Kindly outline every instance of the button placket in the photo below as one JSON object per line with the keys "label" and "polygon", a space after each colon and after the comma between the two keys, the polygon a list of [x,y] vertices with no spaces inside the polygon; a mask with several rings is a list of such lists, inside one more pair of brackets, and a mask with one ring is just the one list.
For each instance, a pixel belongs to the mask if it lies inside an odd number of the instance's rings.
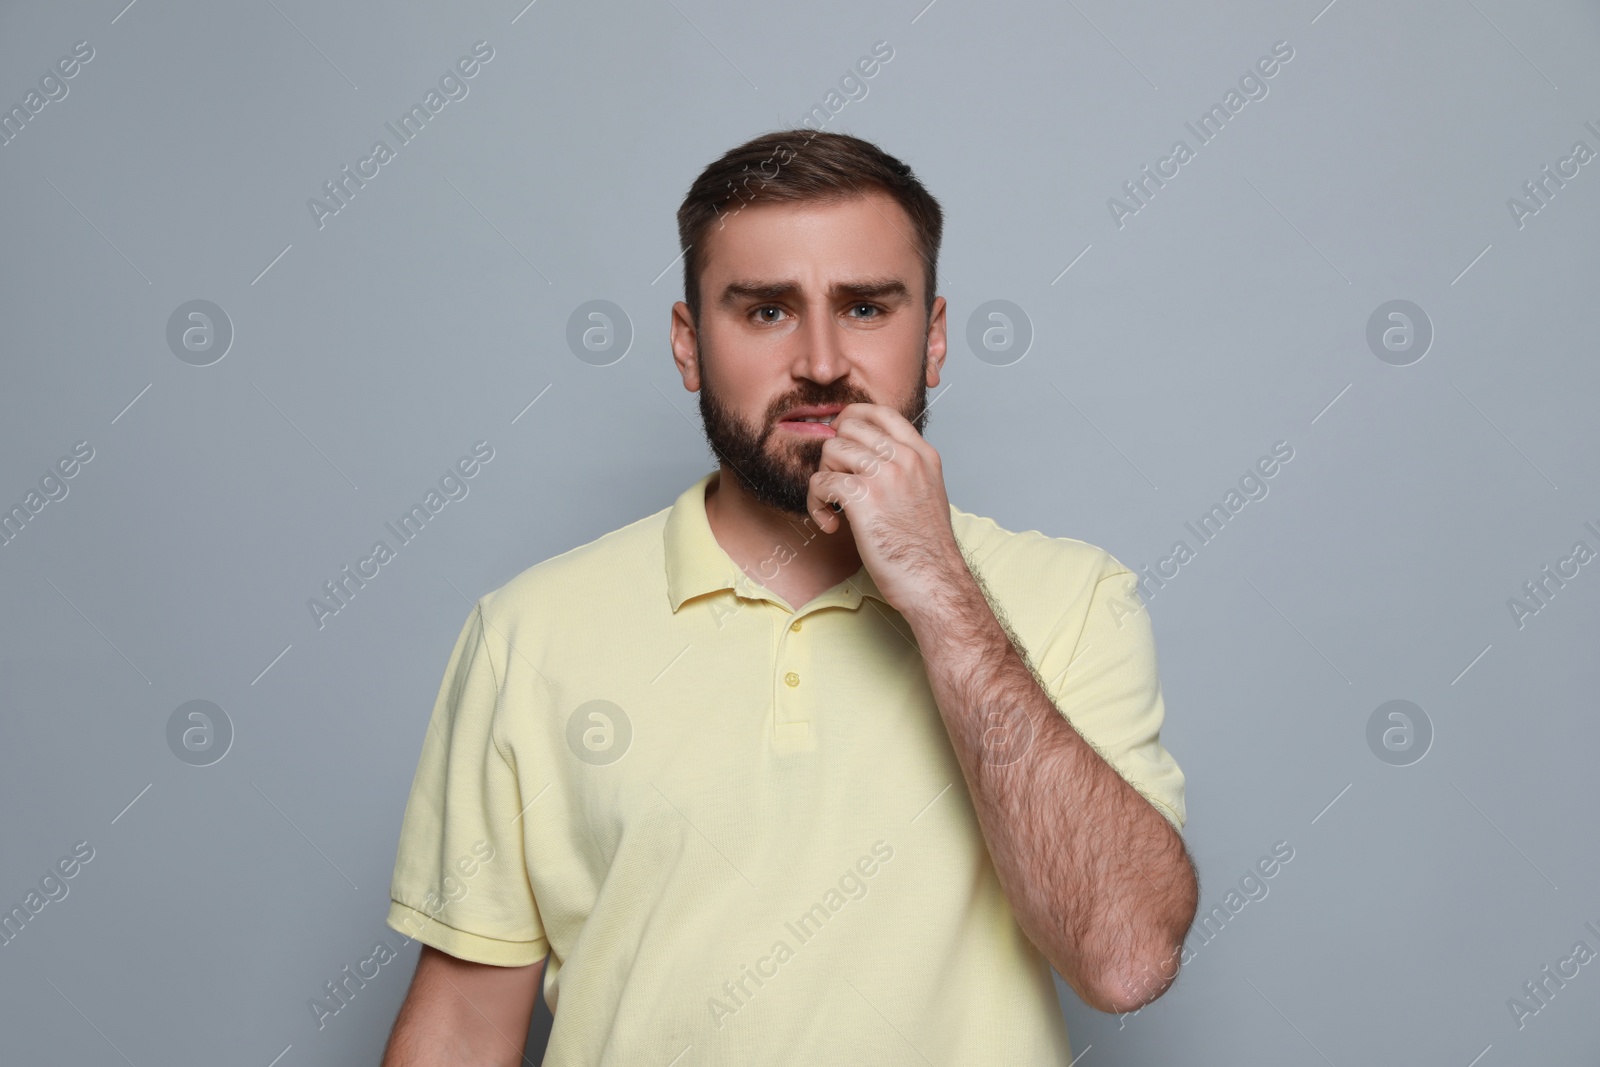
{"label": "button placket", "polygon": [[[782,681],[789,690],[798,689],[802,683],[802,676],[798,668],[803,665],[799,662],[801,655],[801,639],[791,636],[801,630],[803,621],[799,618],[795,618],[788,627],[788,633],[784,634],[782,642],[783,654],[780,665]],[[793,715],[791,721],[803,719],[804,715]]]}
{"label": "button placket", "polygon": [[808,670],[808,658],[804,652],[803,638],[797,636],[803,628],[801,619],[795,618],[779,632],[778,655],[774,667],[775,744],[780,750],[793,751],[809,750],[815,747],[814,731],[806,710],[807,695],[804,687]]}

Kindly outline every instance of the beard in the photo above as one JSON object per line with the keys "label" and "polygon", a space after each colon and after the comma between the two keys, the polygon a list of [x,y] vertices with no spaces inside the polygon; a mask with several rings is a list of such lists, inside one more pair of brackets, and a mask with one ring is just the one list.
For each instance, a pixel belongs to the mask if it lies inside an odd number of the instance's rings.
{"label": "beard", "polygon": [[[825,437],[803,437],[778,430],[778,420],[786,411],[803,406],[876,402],[864,391],[843,379],[827,385],[804,379],[794,391],[776,399],[763,414],[759,426],[749,426],[716,393],[697,350],[702,385],[699,401],[707,443],[718,462],[733,474],[747,494],[768,507],[803,518],[810,517],[806,507],[811,477],[819,470]],[[926,376],[926,351],[910,397],[898,410],[921,435],[928,419]]]}

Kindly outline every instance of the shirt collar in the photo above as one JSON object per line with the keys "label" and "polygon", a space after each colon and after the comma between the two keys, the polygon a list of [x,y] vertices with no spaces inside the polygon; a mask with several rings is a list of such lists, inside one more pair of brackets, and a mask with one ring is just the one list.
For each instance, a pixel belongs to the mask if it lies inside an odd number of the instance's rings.
{"label": "shirt collar", "polygon": [[[671,609],[674,613],[690,598],[729,588],[742,597],[779,601],[778,597],[742,571],[721,546],[711,529],[705,508],[706,489],[721,474],[720,469],[710,471],[681,493],[669,512],[664,529],[664,552],[667,590]],[[891,606],[863,564],[854,575],[817,597],[810,606],[835,604],[853,609],[859,607],[863,597],[873,597],[887,607]]]}

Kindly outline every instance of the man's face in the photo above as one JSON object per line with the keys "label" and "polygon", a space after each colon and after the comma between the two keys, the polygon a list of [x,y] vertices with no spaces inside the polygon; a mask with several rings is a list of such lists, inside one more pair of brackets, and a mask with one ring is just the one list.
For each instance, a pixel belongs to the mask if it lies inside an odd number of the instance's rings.
{"label": "man's face", "polygon": [[702,308],[698,332],[693,329],[682,301],[674,308],[673,349],[687,388],[698,390],[706,437],[713,452],[755,499],[780,511],[804,517],[811,476],[819,469],[823,443],[833,433],[822,426],[789,419],[798,407],[838,408],[857,401],[893,407],[921,433],[927,421],[926,389],[937,385],[944,352],[944,298],[937,298],[931,318],[924,313],[923,268],[911,239],[912,226],[903,209],[885,194],[875,192],[837,203],[763,204],[743,207],[710,233],[701,278]]}

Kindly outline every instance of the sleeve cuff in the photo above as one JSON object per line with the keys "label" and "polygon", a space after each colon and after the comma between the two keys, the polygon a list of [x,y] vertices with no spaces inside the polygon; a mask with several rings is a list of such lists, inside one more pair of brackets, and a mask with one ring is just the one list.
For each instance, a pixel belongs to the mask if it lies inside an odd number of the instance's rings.
{"label": "sleeve cuff", "polygon": [[1173,826],[1181,836],[1183,828],[1183,821],[1172,807],[1166,803],[1146,794],[1146,799],[1150,801],[1157,809]]}
{"label": "sleeve cuff", "polygon": [[392,899],[386,922],[388,926],[407,937],[463,960],[506,967],[526,966],[544,960],[550,951],[546,938],[529,941],[508,941],[460,930],[446,925],[416,909]]}

